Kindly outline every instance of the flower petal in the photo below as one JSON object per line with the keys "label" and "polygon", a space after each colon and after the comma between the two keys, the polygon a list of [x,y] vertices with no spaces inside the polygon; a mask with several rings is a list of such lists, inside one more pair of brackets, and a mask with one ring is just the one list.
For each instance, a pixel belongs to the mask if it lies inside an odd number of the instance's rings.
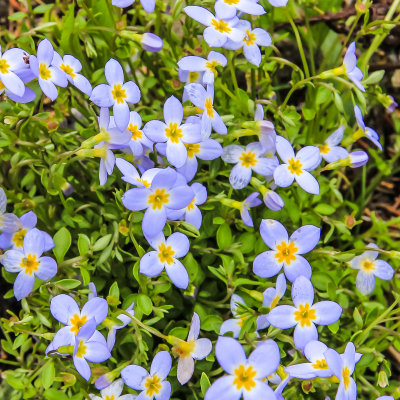
{"label": "flower petal", "polygon": [[133,189],[129,189],[122,197],[122,202],[126,208],[130,210],[137,211],[145,209],[149,207],[148,198],[151,193],[149,189],[145,188],[135,188]]}
{"label": "flower petal", "polygon": [[177,287],[181,289],[185,289],[188,287],[189,281],[189,277],[187,271],[182,263],[178,260],[174,259],[174,262],[170,264],[165,265],[165,269],[167,273],[173,284]]}
{"label": "flower petal", "polygon": [[295,307],[288,305],[282,305],[274,308],[270,311],[267,318],[270,324],[275,327],[281,329],[287,329],[293,327],[298,323],[295,321],[294,312],[296,311]]}
{"label": "flower petal", "polygon": [[263,219],[260,225],[260,233],[264,241],[271,249],[275,250],[277,245],[283,242],[287,243],[289,239],[288,234],[286,229],[279,221],[271,219]]}
{"label": "flower petal", "polygon": [[165,208],[163,208],[160,210],[155,210],[150,208],[145,211],[142,223],[142,229],[144,234],[149,237],[153,237],[161,232],[165,225],[167,218]]}
{"label": "flower petal", "polygon": [[155,251],[151,251],[151,252],[144,254],[142,258],[140,260],[140,267],[139,272],[145,275],[150,277],[154,277],[158,275],[163,271],[164,267],[165,264],[161,262],[157,252]]}
{"label": "flower petal", "polygon": [[98,297],[94,297],[87,302],[82,308],[81,312],[81,316],[86,315],[88,320],[94,319],[97,325],[103,322],[107,316],[108,312],[108,304],[106,300],[102,298]]}
{"label": "flower petal", "polygon": [[296,348],[302,350],[306,345],[308,343],[313,340],[317,340],[318,338],[318,332],[316,327],[312,322],[310,326],[306,326],[302,327],[299,323],[296,327],[294,333],[294,341]]}
{"label": "flower petal", "polygon": [[312,175],[307,171],[303,171],[300,175],[295,175],[295,177],[294,177],[296,181],[302,189],[311,194],[318,195],[320,191],[319,184],[315,177]]}
{"label": "flower petal", "polygon": [[63,324],[68,325],[71,317],[76,314],[80,314],[79,308],[76,302],[73,298],[69,296],[64,294],[60,294],[52,298],[50,305],[50,310],[54,318]]}
{"label": "flower petal", "polygon": [[177,378],[179,382],[183,385],[187,383],[191,378],[193,374],[194,370],[194,361],[192,357],[188,356],[186,357],[181,357],[178,359]]}
{"label": "flower petal", "polygon": [[269,278],[279,273],[282,268],[282,263],[278,262],[275,256],[275,251],[267,251],[260,254],[254,259],[253,266],[253,272],[258,276],[265,278]]}
{"label": "flower petal", "polygon": [[52,278],[56,275],[57,271],[57,264],[56,262],[53,258],[45,256],[47,257],[40,257],[39,260],[39,265],[38,269],[35,273],[35,276],[40,279],[44,281],[48,280]]}
{"label": "flower petal", "polygon": [[277,370],[280,362],[280,351],[278,346],[275,341],[271,340],[265,340],[267,341],[260,342],[250,355],[248,359],[248,364],[252,365],[257,373],[254,378],[257,379],[262,379],[267,377]]}
{"label": "flower petal", "polygon": [[107,82],[112,86],[112,85],[116,84],[120,84],[122,85],[124,81],[124,73],[122,68],[119,62],[112,58],[105,64],[105,74]]}
{"label": "flower petal", "polygon": [[124,383],[131,388],[135,390],[143,390],[142,384],[143,380],[150,374],[142,367],[137,365],[130,365],[122,369],[121,373],[121,377]]}
{"label": "flower petal", "polygon": [[243,399],[246,400],[257,400],[261,399],[266,400],[276,400],[276,397],[273,390],[269,387],[267,383],[262,381],[256,380],[255,383],[256,385],[250,391],[246,391],[248,390],[243,391]]}
{"label": "flower petal", "polygon": [[217,341],[215,348],[215,354],[219,363],[223,370],[230,374],[233,374],[235,369],[240,365],[246,363],[246,356],[243,348],[238,341],[232,338],[228,337],[220,336]]}
{"label": "flower petal", "polygon": [[321,229],[313,225],[304,225],[295,231],[290,237],[290,241],[294,243],[298,249],[298,254],[302,254],[307,253],[313,249],[317,244],[320,238]]}
{"label": "flower petal", "polygon": [[15,298],[19,301],[23,298],[28,296],[32,290],[34,285],[35,279],[34,275],[30,275],[23,273],[25,272],[20,272],[17,276],[15,281],[14,284],[13,289]]}
{"label": "flower petal", "polygon": [[177,143],[175,143],[170,140],[167,141],[166,151],[166,155],[168,160],[173,166],[177,168],[181,168],[185,163],[187,160],[187,150],[183,142],[181,140]]}
{"label": "flower petal", "polygon": [[312,307],[316,312],[316,318],[314,322],[319,325],[329,325],[336,322],[340,317],[342,313],[342,309],[336,302],[330,301],[322,301],[314,304]]}
{"label": "flower petal", "polygon": [[275,184],[280,187],[286,187],[290,186],[293,182],[295,177],[290,172],[287,164],[280,164],[274,171],[273,176]]}
{"label": "flower petal", "polygon": [[233,385],[234,377],[235,376],[229,375],[228,376],[224,376],[214,381],[207,391],[205,395],[205,400],[239,400],[243,391],[236,389],[234,383]]}
{"label": "flower petal", "polygon": [[390,265],[390,264],[385,261],[381,260],[375,260],[374,264],[376,268],[373,273],[374,273],[374,275],[381,279],[386,280],[390,280],[392,279],[394,274],[394,270]]}
{"label": "flower petal", "polygon": [[314,299],[314,289],[312,284],[310,280],[303,276],[299,276],[294,282],[292,288],[292,299],[294,304],[297,309],[301,305],[308,304],[310,307],[313,303]]}
{"label": "flower petal", "polygon": [[211,353],[212,349],[212,345],[211,341],[207,338],[200,338],[202,339],[197,339],[195,342],[195,348],[191,355],[195,360],[201,360],[205,358]]}
{"label": "flower petal", "polygon": [[86,342],[87,349],[86,350],[85,359],[86,359],[91,362],[100,363],[105,361],[111,357],[111,354],[105,344],[95,341],[90,340]]}
{"label": "flower petal", "polygon": [[287,278],[290,282],[294,282],[299,276],[303,276],[308,279],[310,279],[312,274],[312,270],[310,264],[305,258],[300,255],[296,255],[296,260],[291,261],[290,265],[284,262],[284,271]]}
{"label": "flower petal", "polygon": [[288,163],[289,159],[294,158],[294,151],[292,146],[288,140],[281,136],[277,135],[276,140],[276,149],[278,154],[284,163]]}
{"label": "flower petal", "polygon": [[190,243],[188,238],[185,234],[178,232],[176,232],[171,235],[168,238],[166,242],[167,246],[171,246],[174,251],[175,252],[174,257],[179,258],[184,257],[188,252],[190,247]]}
{"label": "flower petal", "polygon": [[73,359],[74,365],[78,373],[87,381],[89,381],[91,375],[91,371],[89,366],[87,362],[84,358],[74,356]]}
{"label": "flower petal", "polygon": [[169,202],[166,207],[173,209],[174,210],[179,210],[188,206],[193,199],[195,195],[193,191],[190,187],[186,186],[177,186],[170,191],[170,195]]}
{"label": "flower petal", "polygon": [[239,190],[245,188],[249,183],[251,178],[252,172],[251,168],[248,168],[244,167],[240,164],[236,164],[232,169],[229,178],[229,180],[233,188]]}
{"label": "flower petal", "polygon": [[183,118],[183,108],[182,104],[175,96],[171,96],[165,101],[163,109],[164,119],[166,124],[176,123],[178,126],[181,125]]}
{"label": "flower petal", "polygon": [[159,351],[154,357],[151,366],[150,372],[151,376],[156,375],[163,380],[167,377],[171,369],[172,363],[172,359],[168,351]]}
{"label": "flower petal", "polygon": [[372,293],[375,287],[375,276],[371,273],[366,273],[360,270],[357,275],[356,282],[356,286],[358,290],[359,290],[361,294],[366,295]]}

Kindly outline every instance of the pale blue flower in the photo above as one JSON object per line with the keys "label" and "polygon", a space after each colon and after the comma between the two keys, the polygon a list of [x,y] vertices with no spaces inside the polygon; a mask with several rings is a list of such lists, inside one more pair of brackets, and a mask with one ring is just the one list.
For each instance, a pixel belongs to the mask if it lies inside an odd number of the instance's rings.
{"label": "pale blue flower", "polygon": [[92,400],[135,400],[136,396],[132,394],[127,394],[120,396],[123,390],[124,384],[122,379],[118,379],[105,388],[100,391],[100,396],[95,395],[93,394],[89,394],[89,398]]}
{"label": "pale blue flower", "polygon": [[169,374],[172,364],[172,360],[170,354],[166,351],[160,351],[154,356],[149,373],[143,367],[136,365],[130,365],[121,370],[121,376],[125,384],[133,389],[141,392],[137,398],[140,400],[151,400],[155,398],[157,400],[169,400],[171,393],[171,386],[169,382],[165,380]]}
{"label": "pale blue flower", "polygon": [[361,91],[365,92],[365,88],[361,82],[363,78],[363,74],[361,70],[357,66],[357,58],[355,53],[356,49],[356,45],[353,41],[349,46],[344,57],[343,64],[344,69],[347,76]]}
{"label": "pale blue flower", "polygon": [[183,116],[183,107],[180,101],[176,97],[172,96],[164,103],[164,118],[165,122],[154,120],[147,122],[143,129],[143,131],[150,140],[156,143],[161,143],[166,142],[166,155],[169,162],[177,168],[181,167],[187,162],[188,153],[185,144],[193,144],[201,142],[201,134],[199,124],[189,123],[182,124]]}
{"label": "pale blue flower", "polygon": [[275,7],[283,7],[287,5],[288,1],[289,0],[268,0],[271,5]]}
{"label": "pale blue flower", "polygon": [[272,340],[268,340],[259,344],[247,358],[243,348],[238,341],[232,338],[220,336],[216,344],[215,351],[216,357],[221,367],[227,374],[215,381],[206,392],[204,400],[239,399],[243,396],[245,400],[275,399],[274,393],[265,381],[265,379],[277,370],[280,360],[280,354],[278,345]]}
{"label": "pale blue flower", "polygon": [[[383,280],[391,280],[394,275],[394,270],[387,261],[377,260],[379,253],[379,251],[369,250],[358,256],[354,257],[349,263],[352,269],[359,270],[356,280],[357,289],[364,295],[372,293],[375,287],[375,276]],[[371,243],[366,247],[373,249],[378,249],[378,245]]]}
{"label": "pale blue flower", "polygon": [[187,56],[178,61],[178,65],[182,70],[192,72],[197,72],[202,74],[202,83],[206,85],[207,84],[213,84],[215,77],[217,73],[216,67],[220,66],[224,67],[227,65],[227,61],[226,57],[222,54],[214,51],[210,51],[208,55],[207,59],[197,56]]}
{"label": "pale blue flower", "polygon": [[245,149],[241,146],[237,145],[229,145],[224,148],[224,152],[221,158],[228,163],[235,163],[236,165],[232,168],[229,179],[231,184],[234,189],[242,189],[248,185],[252,175],[252,171],[261,175],[266,176],[272,175],[279,164],[276,158],[264,158],[265,150],[261,143],[255,142],[247,145]]}
{"label": "pale blue flower", "polygon": [[318,338],[318,332],[315,324],[320,325],[329,325],[335,322],[339,319],[343,309],[336,303],[331,301],[323,301],[313,304],[314,298],[314,289],[310,280],[303,276],[299,276],[294,282],[292,288],[292,299],[295,306],[285,305],[281,305],[276,307],[271,310],[267,317],[270,324],[275,327],[281,329],[287,329],[295,326],[294,337],[294,343],[297,349],[303,350],[307,343]]}
{"label": "pale blue flower", "polygon": [[362,113],[360,109],[356,104],[354,107],[354,111],[355,115],[359,128],[362,132],[364,136],[368,138],[371,142],[381,150],[382,150],[382,146],[380,142],[379,141],[379,136],[377,132],[371,128],[366,126],[363,119]]}
{"label": "pale blue flower", "polygon": [[345,148],[338,146],[343,138],[344,132],[344,128],[345,127],[341,126],[331,134],[324,142],[324,144],[319,146],[320,154],[325,161],[329,163],[344,159],[348,156],[348,152]]}
{"label": "pale blue flower", "polygon": [[264,204],[271,210],[274,211],[280,211],[284,206],[284,202],[283,200],[275,191],[271,190],[267,190],[263,197]]}
{"label": "pale blue flower", "polygon": [[259,193],[255,192],[250,195],[242,202],[242,206],[240,211],[242,220],[245,225],[249,227],[254,227],[254,225],[253,221],[249,212],[250,208],[252,208],[262,204],[262,201],[258,198],[259,194]]}
{"label": "pale blue flower", "polygon": [[216,14],[222,18],[228,19],[236,16],[237,11],[248,14],[253,15],[260,15],[265,14],[265,9],[257,2],[260,0],[239,0],[232,2],[232,0],[217,0],[215,4],[215,8]]}
{"label": "pale blue flower", "polygon": [[277,151],[283,163],[276,168],[273,175],[276,185],[283,187],[289,187],[295,179],[300,187],[307,192],[313,194],[319,194],[319,190],[320,190],[318,182],[309,172],[314,169],[320,164],[321,160],[320,152],[318,148],[314,146],[308,146],[304,147],[295,155],[293,148],[288,140],[280,136],[277,136],[276,141],[276,145]]}
{"label": "pale blue flower", "polygon": [[132,81],[124,82],[124,72],[119,62],[112,58],[105,64],[105,74],[108,84],[100,84],[93,89],[90,99],[92,101],[97,105],[103,108],[113,107],[113,112],[116,125],[120,131],[125,131],[129,123],[130,117],[130,113],[129,104],[134,104],[140,101],[140,91],[137,85]]}
{"label": "pale blue flower", "polygon": [[[113,324],[109,329],[109,331],[107,337],[107,346],[110,352],[114,346],[116,338],[116,331],[125,327],[133,320],[131,318],[124,314],[120,314],[114,318],[120,321],[120,324]],[[134,312],[133,307],[134,305],[133,301],[131,304],[125,311],[129,314],[133,316]]]}
{"label": "pale blue flower", "polygon": [[163,170],[160,168],[152,168],[145,171],[141,176],[133,165],[127,161],[121,158],[116,158],[116,164],[118,168],[123,175],[122,180],[133,185],[137,187],[144,188],[149,188],[151,185],[153,179],[158,172]]}
{"label": "pale blue flower", "polygon": [[147,253],[141,258],[139,272],[147,276],[154,277],[159,275],[164,269],[174,285],[181,289],[186,289],[189,283],[189,277],[186,269],[179,259],[185,256],[188,252],[190,247],[190,243],[187,237],[178,231],[170,235],[167,240],[162,232],[161,232],[154,237],[148,239],[151,246],[155,251],[151,251]]}
{"label": "pale blue flower", "polygon": [[7,272],[18,273],[13,288],[16,299],[19,300],[28,296],[33,289],[36,277],[43,281],[47,281],[54,277],[57,271],[57,263],[53,258],[46,256],[41,256],[45,248],[45,239],[41,231],[33,227],[25,236],[23,240],[23,248],[20,250],[8,250],[1,261]]}
{"label": "pale blue flower", "polygon": [[221,325],[219,335],[223,335],[228,332],[232,332],[234,338],[238,338],[242,327],[244,322],[246,321],[247,317],[240,317],[238,310],[241,306],[246,304],[242,297],[238,295],[233,294],[231,298],[230,305],[231,312],[234,318],[224,321]]}
{"label": "pale blue flower", "polygon": [[235,27],[239,20],[237,17],[226,19],[218,15],[214,16],[208,9],[198,6],[187,6],[183,9],[188,16],[208,27],[203,32],[204,39],[210,47],[220,47],[224,45],[228,39],[235,41],[241,41],[246,33]]}
{"label": "pale blue flower", "polygon": [[266,155],[273,156],[276,152],[276,137],[277,137],[274,125],[271,121],[264,120],[264,112],[262,104],[257,104],[255,113],[254,120],[258,122],[259,134],[259,142],[263,145]]}
{"label": "pale blue flower", "polygon": [[4,233],[8,233],[12,234],[18,230],[22,228],[21,223],[17,216],[11,213],[6,213],[7,199],[6,195],[3,189],[4,188],[0,188],[0,230]]}
{"label": "pale blue flower", "polygon": [[313,225],[306,225],[299,228],[289,237],[286,229],[280,222],[270,219],[263,219],[260,225],[260,232],[263,240],[272,250],[266,251],[260,254],[254,259],[253,266],[253,270],[255,274],[263,278],[268,278],[277,274],[283,267],[285,275],[290,282],[294,282],[299,276],[304,276],[309,279],[312,273],[311,267],[308,261],[301,255],[311,251],[317,244],[320,238],[321,229]]}
{"label": "pale blue flower", "polygon": [[[156,0],[140,0],[141,3],[146,12],[150,13],[154,11],[155,7],[155,4]],[[118,7],[123,8],[127,7],[131,5],[136,1],[134,0],[112,0],[113,5]]]}
{"label": "pale blue flower", "polygon": [[349,153],[348,157],[350,162],[350,166],[353,168],[358,168],[364,165],[368,162],[369,158],[368,154],[364,151],[358,150],[360,151],[356,151]]}
{"label": "pale blue flower", "polygon": [[58,68],[52,65],[53,58],[55,53],[52,45],[48,39],[44,39],[39,44],[37,51],[37,57],[32,55],[29,57],[29,61],[31,69],[34,74],[38,79],[39,84],[44,94],[52,100],[54,101],[58,96],[58,92],[56,86],[65,87],[69,84],[65,73]]}
{"label": "pale blue flower", "polygon": [[141,37],[141,44],[143,49],[147,51],[154,52],[158,52],[162,50],[163,46],[163,41],[160,37],[153,33],[145,32]]}

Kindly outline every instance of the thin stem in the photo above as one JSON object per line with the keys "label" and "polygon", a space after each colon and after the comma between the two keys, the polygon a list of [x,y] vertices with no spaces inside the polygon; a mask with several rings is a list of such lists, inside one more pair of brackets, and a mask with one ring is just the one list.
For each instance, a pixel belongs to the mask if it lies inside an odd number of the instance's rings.
{"label": "thin stem", "polygon": [[133,322],[147,331],[152,334],[161,338],[162,339],[167,341],[168,339],[166,335],[164,335],[160,332],[154,328],[150,327],[151,326],[146,325],[138,319],[124,310],[120,310],[122,314],[123,314],[131,318]]}

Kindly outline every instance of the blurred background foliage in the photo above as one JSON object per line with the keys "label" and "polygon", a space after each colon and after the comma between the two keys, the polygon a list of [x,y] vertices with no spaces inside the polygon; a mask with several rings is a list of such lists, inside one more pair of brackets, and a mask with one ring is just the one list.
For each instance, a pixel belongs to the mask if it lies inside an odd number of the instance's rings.
{"label": "blurred background foliage", "polygon": [[[321,243],[308,257],[313,269],[312,279],[318,298],[336,301],[345,309],[339,322],[321,330],[319,339],[341,352],[350,339],[364,355],[355,369],[360,399],[374,399],[380,394],[391,393],[399,398],[400,354],[399,278],[400,178],[400,111],[389,113],[385,108],[386,94],[399,98],[400,76],[400,15],[396,9],[391,18],[393,24],[383,23],[393,1],[358,2],[335,0],[290,0],[287,8],[272,8],[266,0],[260,1],[268,12],[257,19],[257,24],[272,34],[273,46],[264,49],[263,61],[258,68],[249,64],[240,52],[225,52],[230,61],[215,83],[215,105],[230,130],[223,145],[236,142],[234,134],[243,122],[254,120],[255,99],[262,103],[277,132],[298,145],[321,144],[331,132],[343,124],[346,137],[354,132],[353,104],[358,103],[366,116],[366,124],[381,134],[384,151],[378,152],[362,139],[357,146],[369,151],[370,163],[357,170],[316,171],[322,194],[313,197],[295,186],[279,191],[286,204],[283,210],[275,213],[262,206],[251,211],[257,228],[262,218],[278,219],[291,232],[306,223],[322,227]],[[141,232],[142,212],[128,212],[122,205],[121,197],[128,187],[116,169],[104,187],[98,185],[98,159],[80,159],[72,153],[82,142],[97,133],[97,109],[83,94],[71,86],[59,90],[59,97],[53,104],[42,95],[36,83],[32,83],[37,95],[35,102],[24,105],[0,99],[0,182],[17,216],[32,209],[38,216],[38,228],[55,235],[58,275],[50,282],[35,285],[35,292],[19,303],[14,301],[11,285],[15,277],[2,269],[1,288],[1,372],[0,399],[80,400],[95,389],[77,374],[70,360],[44,357],[44,351],[59,325],[51,316],[49,306],[52,297],[61,293],[72,293],[82,302],[86,302],[89,282],[95,282],[99,295],[107,298],[112,314],[135,301],[135,317],[165,333],[185,338],[193,311],[200,315],[203,333],[215,341],[222,321],[230,317],[229,301],[233,292],[241,294],[249,308],[241,310],[247,318],[240,333],[245,344],[256,341],[255,322],[261,308],[260,293],[276,281],[260,279],[252,273],[252,262],[257,254],[267,249],[256,229],[245,227],[237,211],[216,201],[221,194],[236,200],[244,200],[253,190],[232,191],[228,179],[230,168],[220,160],[201,162],[195,180],[207,186],[209,200],[202,206],[203,224],[199,232],[187,223],[170,222],[164,232],[182,231],[191,239],[191,249],[183,261],[190,275],[190,287],[183,293],[175,288],[164,274],[152,279],[139,274],[139,258],[149,247]],[[104,65],[111,56],[120,61],[142,92],[141,102],[135,106],[145,122],[162,116],[162,105],[169,95],[182,96],[183,85],[178,78],[177,60],[188,54],[204,55],[207,51],[200,25],[184,16],[182,9],[186,3],[213,7],[214,1],[157,1],[156,11],[148,15],[137,2],[125,11],[112,6],[109,0],[44,1],[40,0],[2,0],[1,48],[19,47],[33,55],[40,39],[48,38],[60,54],[72,54],[82,62],[84,75],[95,85],[104,82]],[[128,361],[146,366],[156,350],[167,346],[133,323],[117,333],[117,341],[111,360],[92,369],[92,379]],[[396,269],[395,277],[390,283],[379,280],[372,296],[362,296],[355,288],[355,272],[345,263],[362,251],[372,241],[385,251],[380,255]],[[353,85],[345,80],[317,80],[302,85],[302,79],[341,65],[345,48],[355,39],[357,44],[360,65],[365,75],[366,94],[352,90]],[[205,360],[197,362],[194,378],[183,388],[171,377],[174,399],[201,399],[210,380],[219,373],[212,354]],[[292,399],[333,397],[337,386],[328,379],[317,379],[312,383],[293,380],[286,389],[285,398]],[[271,327],[266,333],[280,344],[283,366],[298,358],[299,354],[287,353],[293,346],[291,335]],[[153,32],[164,39],[164,49],[157,54],[143,51],[134,33]],[[303,65],[289,15],[298,29],[304,47],[307,69]],[[255,138],[241,138],[239,143],[246,144]],[[282,304],[290,302],[287,292]],[[187,102],[186,113],[193,112]]]}

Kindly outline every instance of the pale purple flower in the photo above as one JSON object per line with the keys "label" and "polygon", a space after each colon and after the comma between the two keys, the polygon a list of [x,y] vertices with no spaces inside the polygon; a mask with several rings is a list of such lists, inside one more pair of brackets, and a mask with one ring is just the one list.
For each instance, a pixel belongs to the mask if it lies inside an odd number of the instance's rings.
{"label": "pale purple flower", "polygon": [[320,153],[322,157],[325,161],[329,163],[344,159],[348,156],[348,152],[345,148],[338,146],[343,138],[344,130],[344,126],[340,126],[337,130],[332,133],[324,142],[324,144],[319,146]]}
{"label": "pale purple flower", "polygon": [[239,0],[232,2],[232,0],[216,0],[215,6],[216,14],[222,18],[228,19],[236,16],[237,11],[248,14],[253,15],[260,15],[265,14],[265,9],[257,2],[260,0]]}
{"label": "pale purple flower", "polygon": [[155,398],[157,400],[169,400],[171,393],[171,386],[169,382],[165,380],[169,374],[172,364],[172,360],[170,354],[166,351],[160,351],[154,356],[149,373],[143,367],[136,365],[130,365],[121,370],[121,376],[125,384],[133,389],[141,392],[137,398],[140,400],[151,400]]}
{"label": "pale purple flower", "polygon": [[249,212],[250,208],[252,208],[262,204],[262,201],[258,198],[259,194],[260,193],[254,192],[245,199],[242,203],[241,209],[240,211],[242,220],[245,225],[249,227],[254,227],[254,225],[253,221]]}
{"label": "pale purple flower", "polygon": [[153,179],[158,172],[163,170],[160,168],[152,168],[145,171],[141,176],[133,165],[127,161],[121,158],[116,158],[116,164],[118,168],[123,175],[122,180],[135,186],[141,188],[149,188],[151,185]]}
{"label": "pale purple flower", "polygon": [[158,52],[162,50],[163,46],[163,41],[160,37],[153,33],[145,32],[141,37],[141,44],[143,49],[147,51],[154,52]]}
{"label": "pale purple flower", "polygon": [[254,119],[258,122],[259,136],[259,142],[263,145],[265,152],[268,156],[273,156],[276,152],[276,137],[277,137],[274,125],[271,121],[264,120],[264,112],[262,104],[258,104],[256,108]]}
{"label": "pale purple flower", "polygon": [[312,273],[311,267],[308,261],[301,255],[311,251],[317,244],[320,238],[320,228],[313,225],[305,225],[296,230],[289,238],[287,231],[281,223],[275,220],[269,219],[265,219],[261,221],[260,232],[263,240],[272,250],[266,251],[260,254],[254,259],[253,266],[253,270],[255,274],[263,278],[268,278],[277,274],[283,267],[285,275],[290,282],[294,282],[299,276],[304,276],[309,279]]}
{"label": "pale purple flower", "polygon": [[362,132],[364,136],[368,138],[371,142],[381,150],[382,150],[382,146],[380,142],[379,141],[379,136],[377,132],[371,128],[366,126],[363,119],[362,113],[360,109],[356,104],[354,107],[354,111],[355,115],[359,128]]}
{"label": "pale purple flower", "polygon": [[275,191],[271,190],[267,190],[263,197],[264,204],[271,210],[274,211],[280,211],[284,206],[284,202],[283,200]]}
{"label": "pale purple flower", "polygon": [[97,105],[103,108],[113,107],[113,112],[115,120],[115,123],[119,130],[124,131],[128,126],[130,118],[130,113],[129,104],[136,104],[140,99],[140,91],[137,85],[132,81],[124,82],[124,72],[119,62],[112,58],[105,64],[105,74],[108,84],[100,84],[93,89],[90,99],[92,101]]}
{"label": "pale purple flower", "polygon": [[4,188],[0,188],[0,230],[4,233],[9,233],[13,234],[13,233],[21,228],[21,223],[17,216],[11,213],[6,213],[7,199],[6,195],[3,189]]}
{"label": "pale purple flower", "polygon": [[294,343],[297,349],[303,350],[307,343],[318,338],[318,332],[315,324],[320,325],[329,325],[335,322],[339,319],[343,309],[336,303],[331,301],[323,301],[313,304],[314,298],[314,289],[310,280],[303,276],[299,276],[294,282],[292,288],[292,299],[295,306],[285,305],[281,305],[276,307],[271,310],[267,317],[270,324],[275,327],[281,329],[287,329],[295,326],[294,337]]}
{"label": "pale purple flower", "polygon": [[349,153],[348,157],[350,162],[350,166],[353,168],[358,168],[364,165],[368,162],[369,158],[368,154],[364,151],[358,150],[360,151],[356,151]]}
{"label": "pale purple flower", "polygon": [[365,88],[361,82],[363,78],[363,74],[361,70],[357,66],[357,58],[355,53],[356,49],[356,45],[353,41],[349,46],[344,57],[343,63],[344,71],[347,76],[361,91],[365,92]]}
{"label": "pale purple flower", "polygon": [[[123,328],[128,325],[131,321],[132,319],[126,315],[124,314],[120,314],[114,318],[120,321],[120,324],[113,324],[109,329],[109,331],[107,337],[107,346],[110,352],[114,346],[116,338],[116,331]],[[134,304],[132,301],[132,303],[125,311],[129,314],[133,316],[134,312],[133,308]]]}

